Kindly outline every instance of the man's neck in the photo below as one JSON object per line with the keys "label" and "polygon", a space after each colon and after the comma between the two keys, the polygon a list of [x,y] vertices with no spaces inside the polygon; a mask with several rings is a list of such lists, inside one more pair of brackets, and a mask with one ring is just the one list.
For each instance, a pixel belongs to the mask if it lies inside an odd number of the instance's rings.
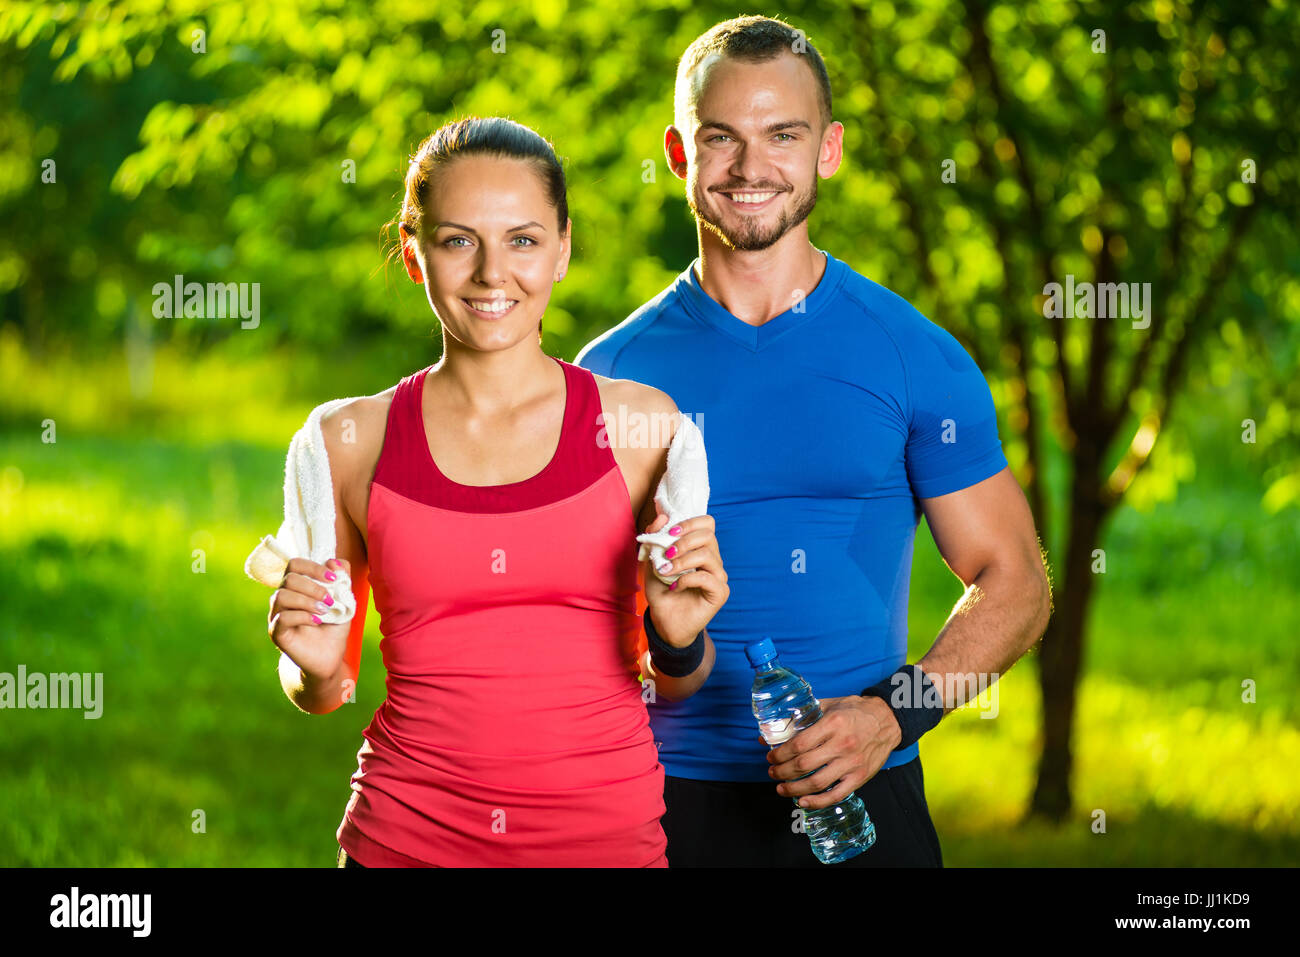
{"label": "man's neck", "polygon": [[827,258],[810,243],[805,223],[789,232],[770,248],[756,251],[741,251],[728,248],[712,231],[699,229],[700,262],[698,279],[703,290],[736,318],[753,326],[759,326],[790,309],[803,298],[807,297],[820,281],[827,265]]}

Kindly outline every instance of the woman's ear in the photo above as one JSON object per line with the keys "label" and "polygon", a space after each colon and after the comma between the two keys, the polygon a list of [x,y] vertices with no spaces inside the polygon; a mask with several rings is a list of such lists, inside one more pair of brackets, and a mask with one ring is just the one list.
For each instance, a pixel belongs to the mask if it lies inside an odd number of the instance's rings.
{"label": "woman's ear", "polygon": [[560,243],[561,253],[556,265],[555,282],[561,281],[567,273],[570,262],[571,250],[572,221],[570,217],[566,222]]}
{"label": "woman's ear", "polygon": [[401,241],[401,253],[404,265],[409,276],[415,283],[420,284],[424,282],[422,265],[416,249],[419,239],[403,224],[399,224],[399,234]]}

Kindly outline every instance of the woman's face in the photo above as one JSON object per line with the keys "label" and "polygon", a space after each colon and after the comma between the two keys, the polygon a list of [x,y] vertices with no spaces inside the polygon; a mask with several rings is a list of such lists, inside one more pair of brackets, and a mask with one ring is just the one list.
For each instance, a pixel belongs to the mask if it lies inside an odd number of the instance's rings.
{"label": "woman's face", "polygon": [[[436,174],[429,186],[424,215],[423,263],[406,245],[402,256],[412,280],[425,283],[428,300],[443,325],[444,333],[470,348],[487,352],[507,348],[525,340],[537,342],[538,325],[546,308],[553,285],[567,270],[570,252],[569,226],[560,234],[555,213],[534,163],[510,158],[469,156],[454,160]],[[411,235],[402,227],[403,241]]]}

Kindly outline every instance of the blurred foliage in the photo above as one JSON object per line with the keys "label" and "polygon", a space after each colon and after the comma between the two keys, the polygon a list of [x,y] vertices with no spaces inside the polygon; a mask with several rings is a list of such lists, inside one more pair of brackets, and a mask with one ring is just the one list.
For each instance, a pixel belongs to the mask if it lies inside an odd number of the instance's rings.
{"label": "blurred foliage", "polygon": [[[0,377],[24,386],[0,391],[0,429],[67,411],[59,426],[159,440],[283,442],[305,413],[288,403],[377,391],[437,357],[436,321],[419,289],[387,263],[383,226],[398,211],[407,156],[436,126],[462,115],[506,114],[553,139],[568,171],[575,259],[545,318],[547,352],[566,357],[657,293],[695,256],[695,233],[681,185],[662,163],[676,59],[700,31],[738,11],[718,3],[537,0],[420,4],[404,0],[280,0],[272,4],[138,0],[79,4],[4,2],[0,12]],[[1124,580],[1155,587],[1177,574],[1208,574],[1243,547],[1287,559],[1300,497],[1300,271],[1296,109],[1300,13],[1282,0],[1263,2],[864,2],[799,0],[768,11],[803,29],[827,60],[846,145],[844,168],[821,186],[812,239],[902,296],[962,340],[991,380],[1005,446],[1054,557],[1069,538],[1080,555],[1102,540],[1104,521],[1073,529],[1095,506],[1118,511],[1111,547],[1141,537],[1132,515],[1160,516],[1190,493],[1222,532],[1210,540],[1189,523]],[[1050,319],[1043,314],[1044,283],[1075,280],[1151,283],[1154,307],[1147,330],[1122,319]],[[260,283],[261,325],[242,330],[237,319],[154,318],[152,287],[179,274],[187,281]],[[76,359],[125,351],[125,379],[75,374]],[[1185,393],[1215,396],[1170,431],[1171,410]],[[1113,687],[1085,681],[1082,708],[1101,695],[1114,711]],[[1072,615],[1082,623],[1092,578],[1077,593]],[[366,347],[373,363],[335,362]],[[1237,539],[1234,522],[1269,526]],[[1224,588],[1223,607],[1253,594]],[[1085,749],[1080,756],[1091,775],[1102,759]]]}
{"label": "blurred foliage", "polygon": [[[661,159],[676,57],[703,28],[735,12],[721,4],[653,0],[630,12],[615,2],[485,0],[476,4],[294,0],[268,4],[139,2],[7,3],[0,11],[0,213],[9,225],[0,241],[0,322],[18,323],[30,343],[176,340],[203,349],[221,340],[251,356],[291,341],[330,351],[355,338],[395,333],[426,341],[437,319],[400,269],[386,268],[381,228],[397,211],[407,155],[434,127],[463,114],[507,114],[553,139],[567,166],[575,231],[575,265],[546,317],[547,350],[565,357],[654,295],[694,257],[694,232],[681,187]],[[1184,337],[1218,380],[1244,370],[1262,415],[1257,455],[1275,508],[1296,501],[1300,348],[1300,258],[1296,246],[1296,130],[1286,91],[1294,85],[1300,20],[1286,4],[1037,2],[991,6],[927,0],[905,5],[820,0],[781,8],[826,57],[846,134],[846,166],[822,188],[813,239],[908,299],[963,340],[994,384],[1010,459],[1024,482],[1042,457],[1025,443],[1072,445],[1080,416],[1118,417],[1107,465],[1114,467],[1142,416],[1161,405],[1159,374]],[[1099,345],[1091,319],[1053,325],[1040,316],[1043,281],[1096,274],[1103,236],[1118,279],[1153,283],[1156,310],[1147,333],[1119,321]],[[247,332],[228,319],[153,318],[150,289],[179,273],[196,282],[259,282],[264,323]],[[1176,456],[1158,456],[1150,490],[1164,495],[1188,474]],[[1257,210],[1225,276],[1212,269],[1244,210]],[[1097,390],[1083,392],[1093,349],[1107,350]],[[436,340],[420,344],[402,364],[411,370],[436,358]],[[1217,280],[1210,316],[1192,315],[1207,276]],[[1148,340],[1147,376],[1129,372]],[[1257,183],[1241,183],[1242,161],[1255,162]],[[43,182],[43,161],[54,160],[55,182]],[[942,181],[945,160],[954,164],[955,183]]]}

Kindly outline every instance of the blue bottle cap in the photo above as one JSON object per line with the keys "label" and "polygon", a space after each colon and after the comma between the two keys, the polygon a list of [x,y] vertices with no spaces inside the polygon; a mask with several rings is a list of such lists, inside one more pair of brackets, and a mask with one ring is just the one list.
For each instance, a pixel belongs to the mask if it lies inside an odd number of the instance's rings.
{"label": "blue bottle cap", "polygon": [[774,644],[768,637],[746,646],[745,652],[752,667],[757,667],[777,657]]}

